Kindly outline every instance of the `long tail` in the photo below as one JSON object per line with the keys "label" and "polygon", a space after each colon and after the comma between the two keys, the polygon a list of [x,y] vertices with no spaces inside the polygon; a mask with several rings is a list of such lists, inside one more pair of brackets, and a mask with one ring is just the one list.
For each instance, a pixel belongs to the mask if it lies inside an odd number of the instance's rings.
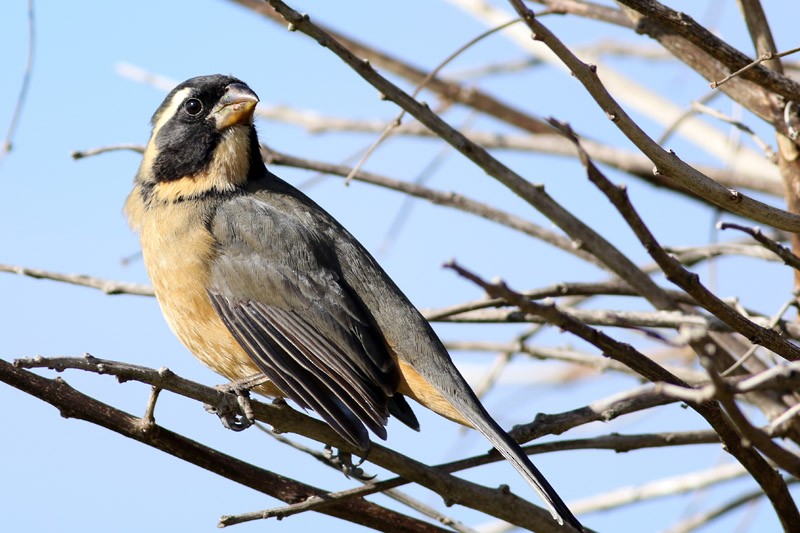
{"label": "long tail", "polygon": [[[464,379],[451,363],[442,366],[436,371],[430,373],[431,380],[424,377],[407,362],[399,360],[402,375],[399,391],[443,416],[466,426],[472,427],[484,435],[492,444],[514,467],[538,493],[548,507],[555,520],[561,524],[565,522],[582,532],[582,526],[553,488],[520,447],[492,418],[487,412]],[[449,390],[450,394],[445,395],[441,389]],[[438,381],[439,387],[434,386],[432,381]],[[448,380],[452,386],[444,387]],[[431,370],[426,365],[425,370]]]}
{"label": "long tail", "polygon": [[522,449],[491,417],[478,402],[477,407],[472,406],[461,411],[476,429],[486,437],[492,444],[513,466],[537,492],[549,509],[555,520],[562,524],[566,522],[578,531],[583,532],[584,528],[540,471],[536,468]]}

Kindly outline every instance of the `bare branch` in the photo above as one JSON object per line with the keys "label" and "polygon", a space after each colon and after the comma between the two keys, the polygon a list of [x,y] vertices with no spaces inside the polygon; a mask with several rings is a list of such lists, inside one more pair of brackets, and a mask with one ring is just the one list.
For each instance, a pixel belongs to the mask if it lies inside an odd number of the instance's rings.
{"label": "bare branch", "polygon": [[[604,269],[604,265],[591,254],[581,249],[579,244],[547,229],[532,223],[522,218],[470,199],[456,193],[439,191],[415,184],[389,178],[369,172],[361,171],[354,176],[357,180],[402,192],[406,194],[427,200],[435,204],[458,209],[504,225],[539,239]],[[267,164],[273,164],[318,171],[333,175],[346,176],[350,173],[350,167],[320,162],[281,153],[265,147],[262,154]]]}
{"label": "bare branch", "polygon": [[[663,381],[674,385],[687,386],[682,381],[630,346],[619,342],[581,323],[577,323],[563,315],[553,306],[546,306],[528,300],[501,283],[488,283],[472,273],[452,263],[448,266],[486,290],[491,296],[502,298],[524,311],[542,315],[551,323],[566,330],[599,347],[606,355],[624,363],[644,377],[652,381]],[[780,519],[788,530],[795,526],[800,527],[800,515],[793,500],[781,478],[766,462],[763,458],[741,442],[739,436],[722,416],[716,403],[690,404],[718,433],[728,452],[738,459],[768,495]]]}
{"label": "bare branch", "polygon": [[[448,56],[442,61],[429,73],[419,83],[411,94],[411,98],[415,98],[422,90],[444,67],[472,46],[495,33],[519,21],[521,19],[513,19],[484,32],[470,40]],[[345,184],[349,184],[355,174],[359,172],[366,161],[373,152],[380,144],[391,136],[401,124],[406,112],[405,110],[401,110],[394,120],[390,121],[389,125],[366,151],[361,159],[354,167],[345,179]]]}
{"label": "bare branch", "polygon": [[760,429],[752,425],[746,418],[737,404],[734,396],[730,391],[727,385],[708,360],[701,357],[701,361],[711,377],[716,397],[724,407],[726,412],[739,431],[744,441],[753,444],[769,458],[796,478],[800,478],[800,457],[776,443]]}
{"label": "bare branch", "polygon": [[114,145],[78,151],[74,151],[70,154],[72,158],[76,160],[84,158],[98,155],[114,151],[133,151],[142,154],[145,148],[143,145],[135,144],[120,144],[118,145]]}
{"label": "bare branch", "polygon": [[535,0],[536,2],[546,6],[555,12],[560,12],[564,14],[570,14],[601,21],[633,29],[633,25],[620,10],[596,3],[583,0]]}
{"label": "bare branch", "polygon": [[[594,165],[584,152],[581,160],[587,170],[588,177],[609,199],[618,210],[651,256],[659,265],[669,280],[694,297],[703,307],[750,340],[754,344],[763,345],[789,360],[800,360],[800,348],[788,342],[772,329],[761,327],[744,317],[726,304],[700,283],[697,275],[685,269],[659,245],[655,238],[639,216],[629,199],[624,187],[614,186]],[[564,131],[579,147],[579,142],[565,125]]]}
{"label": "bare branch", "polygon": [[26,63],[20,90],[9,125],[5,138],[0,149],[0,164],[13,147],[13,140],[27,97],[34,64],[35,42],[35,13],[33,0],[28,0],[28,31],[27,54]]}
{"label": "bare branch", "polygon": [[46,279],[68,283],[97,289],[109,295],[128,294],[146,296],[155,296],[151,286],[144,284],[122,282],[110,280],[79,274],[64,274],[45,270],[5,264],[0,264],[0,272],[6,272],[13,273],[38,279]]}
{"label": "bare branch", "polygon": [[[686,14],[677,12],[654,0],[617,0],[617,2],[641,14],[647,21],[638,22],[643,29],[647,24],[652,28],[659,27],[663,33],[665,29],[679,36],[709,55],[724,63],[732,72],[750,64],[752,60],[745,55],[714,35],[706,28],[699,24]],[[784,76],[757,64],[743,71],[740,75],[743,79],[757,83],[766,89],[782,96],[788,100],[795,98],[800,92],[800,84]]]}
{"label": "bare branch", "polygon": [[[313,497],[303,502],[285,507],[230,516],[224,516],[220,519],[219,526],[223,527],[256,520],[275,517],[279,519],[288,516],[316,508],[338,500],[360,498],[371,494],[380,493],[398,501],[456,531],[466,533],[476,533],[472,529],[465,526],[458,521],[439,512],[427,505],[400,492],[396,488],[409,482],[400,476],[382,481],[377,481],[358,479],[364,485],[352,489],[335,493],[330,493],[324,497]],[[339,466],[330,460],[329,454],[320,452],[298,443],[284,436],[271,431],[258,422],[257,428],[276,440],[313,457],[327,466],[339,471]]]}
{"label": "bare branch", "polygon": [[[289,502],[302,501],[312,496],[326,493],[319,489],[262,469],[203,445],[159,426],[153,426],[144,432],[140,419],[110,406],[81,393],[70,386],[61,378],[50,380],[16,367],[0,359],[0,381],[26,392],[56,407],[64,417],[85,420],[162,451],[255,490]],[[326,514],[376,529],[396,532],[409,531],[432,532],[445,530],[362,500],[357,499],[343,501],[320,511]],[[203,386],[207,397],[211,398],[219,392]]]}
{"label": "bare branch", "polygon": [[560,58],[608,116],[626,137],[654,162],[659,172],[714,205],[726,210],[771,226],[790,231],[800,231],[800,217],[750,198],[737,191],[721,186],[680,159],[672,152],[665,151],[637,125],[608,92],[597,75],[595,67],[582,62],[551,32],[534,18],[533,14],[518,0],[510,0],[519,14],[523,17],[533,33],[535,39],[544,43]]}
{"label": "bare branch", "polygon": [[774,60],[795,53],[800,52],[800,46],[780,53],[766,52],[750,63],[720,80],[716,81],[710,83],[711,88],[716,88],[728,81],[732,78],[743,75],[747,71],[757,66],[766,61]]}
{"label": "bare branch", "polygon": [[[548,533],[561,531],[559,524],[552,520],[549,512],[526,501],[506,490],[485,487],[450,475],[445,472],[430,467],[374,442],[370,446],[369,460],[374,463],[437,493],[449,501],[481,511],[526,528]],[[58,370],[72,368],[97,373],[113,375],[123,381],[135,381],[148,384],[211,405],[219,405],[225,393],[179,377],[167,369],[157,371],[140,366],[100,359],[88,355],[82,358],[41,358],[19,360],[14,363],[25,368],[43,367]],[[361,452],[340,437],[326,424],[292,409],[287,405],[268,405],[251,399],[255,419],[270,424],[275,431],[297,433],[312,439],[335,447],[348,453]]]}
{"label": "bare branch", "polygon": [[696,490],[746,475],[747,471],[739,463],[730,463],[703,471],[693,472],[650,482],[638,487],[625,487],[607,492],[591,498],[570,502],[570,506],[580,513],[596,512],[655,498],[659,498]]}
{"label": "bare branch", "polygon": [[643,385],[632,390],[619,393],[597,400],[586,406],[553,415],[537,414],[533,423],[516,425],[510,434],[520,442],[527,442],[549,434],[560,434],[574,427],[594,422],[608,422],[620,416],[676,402],[676,399],[658,392],[650,385]]}
{"label": "bare branch", "polygon": [[783,260],[785,264],[797,270],[800,270],[800,258],[794,254],[788,249],[767,236],[758,227],[748,228],[738,224],[722,222],[718,224],[720,230],[731,229],[735,229],[743,232],[751,236],[765,248],[775,254]]}
{"label": "bare branch", "polygon": [[[756,490],[744,494],[712,509],[708,511],[702,512],[683,520],[669,528],[665,533],[689,533],[709,523],[715,519],[742,506],[756,501],[765,495],[761,490]],[[799,481],[793,478],[785,479],[786,485],[795,484]]]}

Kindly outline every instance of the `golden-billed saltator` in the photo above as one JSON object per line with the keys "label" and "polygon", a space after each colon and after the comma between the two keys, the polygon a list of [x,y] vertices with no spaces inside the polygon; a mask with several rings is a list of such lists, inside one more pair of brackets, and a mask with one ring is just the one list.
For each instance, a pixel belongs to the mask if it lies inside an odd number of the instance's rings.
{"label": "golden-billed saltator", "polygon": [[132,226],[140,232],[144,261],[165,318],[182,343],[207,366],[233,381],[263,373],[270,381],[254,389],[261,394],[289,398],[302,407],[313,409],[344,439],[361,449],[369,448],[368,429],[384,440],[389,414],[415,429],[420,428],[405,395],[449,419],[478,429],[542,496],[555,518],[581,530],[581,525],[515,441],[492,419],[458,371],[433,329],[362,245],[328,213],[301,192],[265,169],[252,116],[259,97],[243,82],[230,76],[212,75],[189,79],[173,89],[152,117],[153,129],[125,209]]}

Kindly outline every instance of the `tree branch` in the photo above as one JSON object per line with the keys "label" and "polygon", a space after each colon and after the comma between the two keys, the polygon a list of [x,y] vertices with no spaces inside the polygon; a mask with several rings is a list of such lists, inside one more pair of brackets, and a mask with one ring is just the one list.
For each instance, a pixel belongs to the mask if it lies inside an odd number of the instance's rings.
{"label": "tree branch", "polygon": [[[481,287],[494,297],[502,298],[524,311],[541,315],[551,323],[574,334],[600,348],[606,355],[624,363],[644,377],[652,381],[660,381],[684,387],[689,387],[676,377],[642,354],[629,345],[620,343],[602,333],[575,321],[562,314],[553,306],[542,305],[528,300],[502,283],[488,283],[472,273],[452,263],[448,266]],[[763,458],[741,442],[740,436],[736,433],[723,416],[717,403],[690,404],[692,408],[702,415],[717,433],[729,452],[743,465],[768,495],[779,518],[788,532],[800,527],[800,514],[785,484],[776,472]]]}
{"label": "tree branch", "polygon": [[[374,442],[370,444],[369,461],[436,492],[449,502],[466,506],[529,529],[546,532],[564,531],[551,517],[549,512],[524,500],[507,490],[489,488],[453,476],[428,466]],[[115,376],[122,381],[135,380],[211,405],[219,405],[227,393],[186,380],[165,369],[157,371],[136,365],[100,359],[88,355],[82,358],[41,358],[18,360],[17,364],[26,367],[43,367],[59,370],[70,368]],[[255,419],[270,424],[276,432],[293,432],[350,453],[361,452],[340,437],[326,424],[292,409],[287,405],[268,405],[251,399]]]}
{"label": "tree branch", "polygon": [[511,0],[512,4],[531,29],[535,39],[541,41],[554,52],[584,86],[600,107],[625,136],[655,163],[658,172],[666,176],[708,202],[720,208],[774,227],[791,231],[800,232],[800,217],[755,200],[737,191],[723,186],[715,182],[677,157],[673,152],[664,150],[638,126],[607,91],[598,77],[594,66],[583,63],[551,32],[534,17],[532,12],[525,7],[520,0]]}
{"label": "tree branch", "polygon": [[[65,418],[76,418],[100,426],[169,454],[240,484],[290,503],[303,501],[312,496],[324,495],[328,492],[262,469],[208,447],[156,425],[143,425],[142,420],[85,395],[71,387],[62,378],[50,379],[44,378],[16,367],[0,359],[0,381],[55,406]],[[319,512],[379,530],[399,532],[410,531],[428,532],[447,531],[433,525],[420,521],[360,499],[341,501]],[[208,389],[207,396],[212,397],[212,389]]]}

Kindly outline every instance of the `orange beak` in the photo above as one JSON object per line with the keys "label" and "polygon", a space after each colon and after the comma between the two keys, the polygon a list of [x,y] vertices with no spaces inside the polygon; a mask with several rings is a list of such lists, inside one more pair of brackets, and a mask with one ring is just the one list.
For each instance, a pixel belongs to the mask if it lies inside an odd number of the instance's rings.
{"label": "orange beak", "polygon": [[232,83],[226,89],[226,91],[212,111],[209,116],[214,118],[216,129],[222,131],[232,126],[239,125],[250,125],[253,121],[253,116],[256,105],[259,101],[258,97],[248,86],[238,83]]}

